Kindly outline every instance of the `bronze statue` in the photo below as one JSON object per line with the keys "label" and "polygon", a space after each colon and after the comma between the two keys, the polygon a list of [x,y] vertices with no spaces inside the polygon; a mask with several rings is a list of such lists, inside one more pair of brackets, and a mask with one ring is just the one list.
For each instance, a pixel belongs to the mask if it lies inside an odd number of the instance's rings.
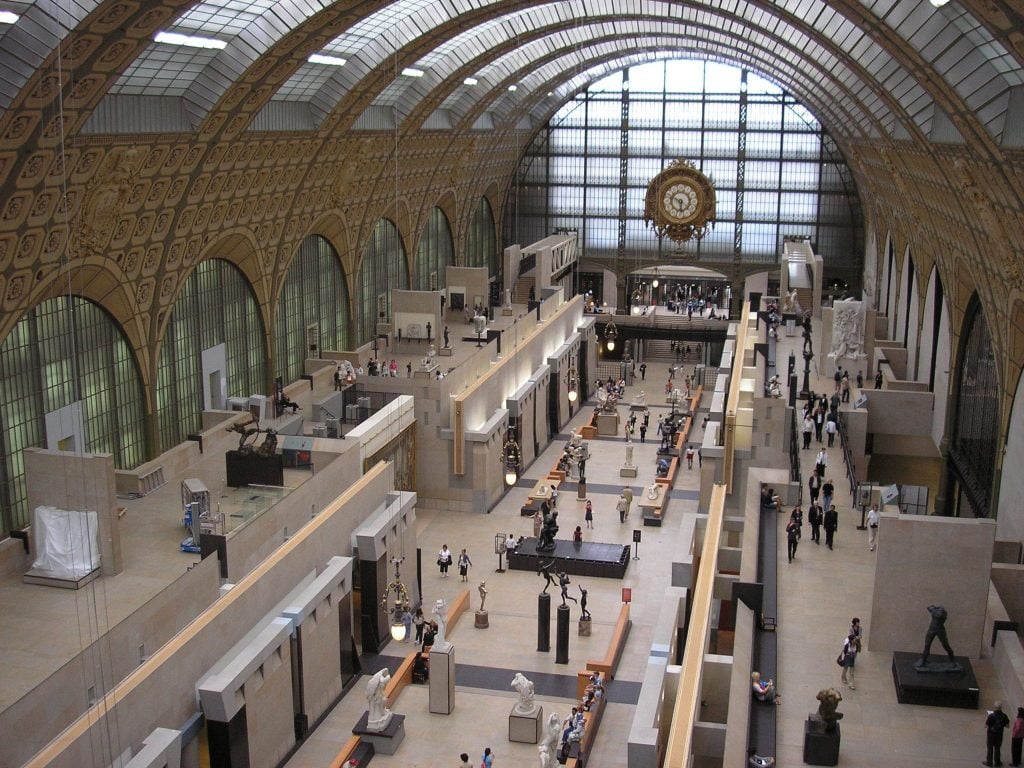
{"label": "bronze statue", "polygon": [[[949,672],[958,672],[962,670],[962,666],[956,661],[954,653],[949,643],[945,628],[945,624],[948,614],[945,608],[939,605],[930,605],[927,609],[931,616],[931,621],[927,630],[921,659],[913,665],[917,671]],[[936,663],[929,663],[930,647],[937,637],[948,656],[948,662]]]}
{"label": "bronze statue", "polygon": [[545,514],[543,521],[539,539],[535,549],[539,552],[542,551],[553,551],[555,548],[555,537],[559,529],[557,522],[557,510],[553,510]]}
{"label": "bronze statue", "polygon": [[841,694],[835,688],[824,688],[819,691],[816,698],[819,702],[818,712],[809,716],[809,720],[816,732],[834,733],[836,729],[838,720],[842,719],[844,715],[837,712],[838,703],[843,700]]}
{"label": "bronze statue", "polygon": [[258,420],[251,416],[250,421],[242,423],[234,423],[224,431],[230,431],[238,432],[240,435],[237,451],[240,455],[248,455],[253,451],[253,445],[249,442],[255,440],[255,436],[260,432]]}
{"label": "bronze statue", "polygon": [[574,602],[578,602],[575,598],[568,596],[567,591],[570,580],[568,574],[557,570],[557,573],[561,590],[562,605],[565,606],[567,599]]}
{"label": "bronze statue", "polygon": [[552,585],[553,581],[550,569],[555,563],[554,559],[547,564],[543,564],[539,567],[538,574],[543,576],[547,579],[541,594],[547,594],[548,587]]}

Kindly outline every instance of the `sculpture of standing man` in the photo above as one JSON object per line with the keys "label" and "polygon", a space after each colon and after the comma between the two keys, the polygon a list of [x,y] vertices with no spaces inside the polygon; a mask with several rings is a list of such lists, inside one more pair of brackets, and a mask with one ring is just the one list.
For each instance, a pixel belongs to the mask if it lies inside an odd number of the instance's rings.
{"label": "sculpture of standing man", "polygon": [[[919,671],[956,672],[962,669],[961,665],[956,662],[954,653],[949,643],[945,628],[945,624],[948,614],[945,608],[939,605],[930,605],[927,609],[931,616],[931,620],[926,634],[924,647],[921,658],[914,666]],[[929,664],[930,649],[933,641],[937,638],[948,655],[948,663]]]}

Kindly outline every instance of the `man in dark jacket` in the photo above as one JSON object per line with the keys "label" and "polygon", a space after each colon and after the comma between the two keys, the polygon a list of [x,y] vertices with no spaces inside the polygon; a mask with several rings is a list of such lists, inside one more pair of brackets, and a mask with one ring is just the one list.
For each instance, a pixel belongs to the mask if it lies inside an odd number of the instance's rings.
{"label": "man in dark jacket", "polygon": [[834,505],[831,505],[829,509],[824,513],[823,522],[826,534],[826,543],[830,550],[833,548],[834,535],[838,527],[838,514]]}
{"label": "man in dark jacket", "polygon": [[993,706],[993,710],[989,712],[985,723],[987,734],[987,753],[984,766],[1002,766],[1000,751],[1004,730],[1009,724],[1009,718],[1002,710],[1002,702],[996,701]]}

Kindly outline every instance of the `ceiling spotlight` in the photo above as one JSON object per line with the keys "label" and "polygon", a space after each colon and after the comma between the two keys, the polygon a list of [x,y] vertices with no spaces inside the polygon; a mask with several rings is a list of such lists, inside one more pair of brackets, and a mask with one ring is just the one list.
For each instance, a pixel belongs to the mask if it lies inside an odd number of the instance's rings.
{"label": "ceiling spotlight", "polygon": [[410,67],[402,69],[402,75],[410,77],[421,77],[425,74],[423,70],[418,69]]}
{"label": "ceiling spotlight", "polygon": [[20,18],[18,14],[8,11],[0,11],[0,23],[7,24],[15,24],[18,20]]}
{"label": "ceiling spotlight", "polygon": [[508,91],[510,92],[514,92],[517,90],[517,86],[514,84],[508,86]]}
{"label": "ceiling spotlight", "polygon": [[463,84],[468,86],[472,86],[478,84],[478,79],[473,77],[468,77],[464,79]]}
{"label": "ceiling spotlight", "polygon": [[315,53],[308,56],[308,61],[311,63],[335,66],[345,66],[347,59],[335,56]]}
{"label": "ceiling spotlight", "polygon": [[228,44],[224,41],[216,39],[196,36],[191,36],[178,33],[160,31],[155,35],[154,40],[159,43],[182,46],[212,49],[224,49]]}
{"label": "ceiling spotlight", "polygon": [[947,4],[950,0],[930,0],[930,2],[934,7],[939,8]]}

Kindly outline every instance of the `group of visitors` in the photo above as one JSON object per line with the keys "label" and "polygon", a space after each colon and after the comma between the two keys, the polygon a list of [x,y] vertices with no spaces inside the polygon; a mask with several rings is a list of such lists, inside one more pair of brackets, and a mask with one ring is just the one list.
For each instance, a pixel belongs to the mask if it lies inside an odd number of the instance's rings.
{"label": "group of visitors", "polygon": [[[490,747],[486,747],[481,758],[480,768],[492,768],[494,759],[494,752]],[[459,768],[473,768],[472,763],[470,763],[468,753],[462,753],[460,756]]]}
{"label": "group of visitors", "polygon": [[[1001,757],[1001,745],[1005,728],[1011,725],[1009,718],[1002,710],[1002,702],[996,701],[993,705],[993,709],[988,712],[985,723],[986,731],[986,758],[982,765],[993,767],[1002,766]],[[1022,745],[1024,745],[1024,707],[1018,707],[1016,717],[1012,723],[1011,736],[1011,761],[1010,766],[1016,767],[1022,765]]]}

